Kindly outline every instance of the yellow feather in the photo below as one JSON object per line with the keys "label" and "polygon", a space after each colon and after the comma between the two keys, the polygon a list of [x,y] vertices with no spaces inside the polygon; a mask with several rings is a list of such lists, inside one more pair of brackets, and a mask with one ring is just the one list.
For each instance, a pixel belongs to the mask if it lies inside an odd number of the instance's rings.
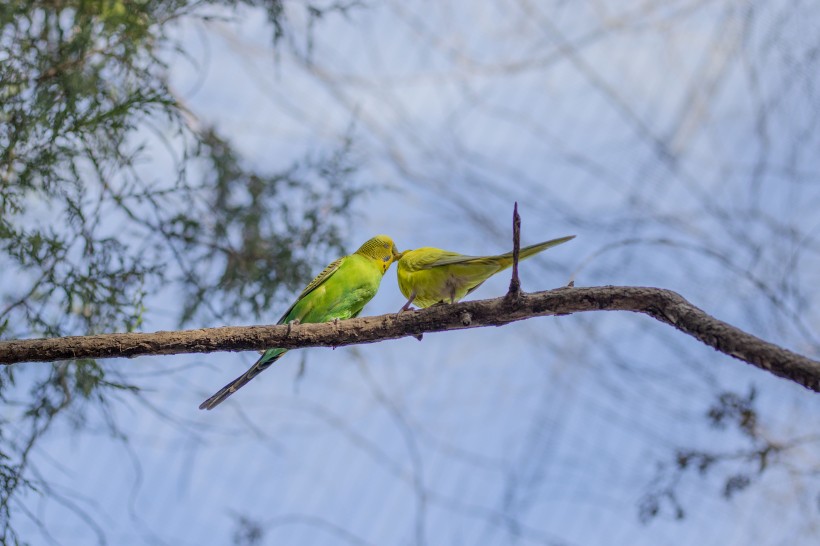
{"label": "yellow feather", "polygon": [[[477,288],[491,276],[511,266],[513,261],[512,252],[493,256],[468,256],[432,247],[424,247],[401,253],[397,266],[397,276],[400,290],[408,299],[408,306],[411,301],[420,307],[424,308],[440,303],[453,303],[460,300]],[[547,241],[520,249],[519,260],[523,260],[547,249],[573,239],[574,235]]]}

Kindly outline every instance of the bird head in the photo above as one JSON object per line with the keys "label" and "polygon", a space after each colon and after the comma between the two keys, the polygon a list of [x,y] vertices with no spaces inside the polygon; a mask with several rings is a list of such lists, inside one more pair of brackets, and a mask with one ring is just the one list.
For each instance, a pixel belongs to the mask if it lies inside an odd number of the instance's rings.
{"label": "bird head", "polygon": [[355,253],[366,256],[379,263],[384,274],[394,261],[399,259],[403,253],[398,251],[396,246],[392,239],[386,235],[377,235],[364,243]]}

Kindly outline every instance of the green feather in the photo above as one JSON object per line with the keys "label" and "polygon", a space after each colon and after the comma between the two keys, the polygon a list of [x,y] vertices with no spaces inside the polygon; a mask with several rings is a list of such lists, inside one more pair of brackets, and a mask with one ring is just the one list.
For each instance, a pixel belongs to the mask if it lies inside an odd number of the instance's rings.
{"label": "green feather", "polygon": [[[308,284],[296,300],[280,319],[277,324],[288,324],[293,322],[308,323],[317,323],[352,318],[359,315],[364,307],[375,295],[379,287],[385,271],[399,254],[391,239],[383,234],[368,240],[356,253],[337,259],[331,263]],[[288,349],[273,348],[266,351],[248,371],[224,387],[200,405],[200,409],[212,409],[284,355]]]}

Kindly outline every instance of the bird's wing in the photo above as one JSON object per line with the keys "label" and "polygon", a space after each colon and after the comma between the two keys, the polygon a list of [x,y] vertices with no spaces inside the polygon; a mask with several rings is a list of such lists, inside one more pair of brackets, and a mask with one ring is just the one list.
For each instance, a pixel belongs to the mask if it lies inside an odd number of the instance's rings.
{"label": "bird's wing", "polygon": [[446,265],[462,263],[477,258],[470,256],[465,256],[461,254],[437,248],[429,247],[423,247],[421,248],[407,252],[405,256],[400,259],[400,266],[410,271],[417,271]]}
{"label": "bird's wing", "polygon": [[322,271],[307,285],[294,302],[285,312],[280,319],[279,323],[283,322],[285,318],[289,315],[296,305],[306,296],[327,281],[333,274],[337,272],[344,261],[345,257],[341,257],[331,263]]}
{"label": "bird's wing", "polygon": [[475,256],[463,255],[455,253],[451,253],[447,252],[428,262],[421,266],[422,268],[427,269],[451,265],[464,264],[480,264],[485,265],[495,263],[491,261],[493,257],[485,256]]}

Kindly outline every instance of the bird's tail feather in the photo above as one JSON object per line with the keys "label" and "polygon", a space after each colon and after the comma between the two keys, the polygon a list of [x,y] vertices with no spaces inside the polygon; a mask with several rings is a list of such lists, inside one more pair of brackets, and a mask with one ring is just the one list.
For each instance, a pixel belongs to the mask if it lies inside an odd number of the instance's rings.
{"label": "bird's tail feather", "polygon": [[[554,239],[533,245],[521,248],[519,252],[519,260],[525,259],[541,252],[547,249],[564,243],[576,237],[572,235]],[[503,262],[503,269],[512,266],[513,252],[509,252],[497,257]]]}
{"label": "bird's tail feather", "polygon": [[285,354],[286,349],[270,349],[264,353],[258,361],[242,375],[229,383],[202,403],[198,408],[210,410],[217,406],[234,393],[275,362]]}

